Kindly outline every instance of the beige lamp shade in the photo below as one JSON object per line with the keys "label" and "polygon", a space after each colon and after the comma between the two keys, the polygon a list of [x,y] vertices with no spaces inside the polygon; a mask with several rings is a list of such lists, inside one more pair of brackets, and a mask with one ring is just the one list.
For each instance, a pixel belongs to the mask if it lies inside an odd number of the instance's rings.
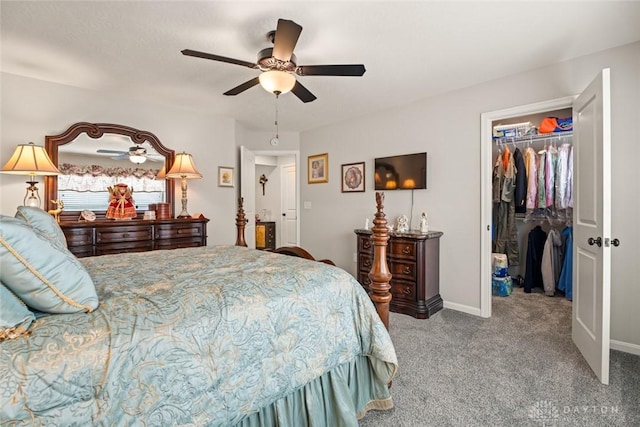
{"label": "beige lamp shade", "polygon": [[273,70],[262,72],[259,76],[259,81],[261,86],[268,92],[282,94],[286,93],[292,90],[296,83],[296,79],[294,75],[290,73],[282,71]]}
{"label": "beige lamp shade", "polygon": [[2,168],[2,173],[21,175],[57,175],[61,173],[52,162],[48,155],[42,146],[37,146],[31,143],[18,145],[9,161]]}
{"label": "beige lamp shade", "polygon": [[166,174],[166,178],[176,178],[197,179],[202,178],[202,174],[199,173],[196,168],[193,161],[192,155],[184,152],[183,152],[176,155],[175,161],[170,169]]}

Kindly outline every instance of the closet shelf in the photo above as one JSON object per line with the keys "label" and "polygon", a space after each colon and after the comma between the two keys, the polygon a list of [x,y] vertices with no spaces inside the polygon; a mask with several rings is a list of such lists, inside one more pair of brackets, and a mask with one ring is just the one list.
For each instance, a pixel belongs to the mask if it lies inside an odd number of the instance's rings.
{"label": "closet shelf", "polygon": [[565,131],[563,132],[550,133],[544,134],[530,135],[518,137],[506,137],[494,138],[493,140],[496,144],[501,145],[512,143],[518,144],[548,140],[549,141],[557,141],[568,137],[572,137],[573,131]]}

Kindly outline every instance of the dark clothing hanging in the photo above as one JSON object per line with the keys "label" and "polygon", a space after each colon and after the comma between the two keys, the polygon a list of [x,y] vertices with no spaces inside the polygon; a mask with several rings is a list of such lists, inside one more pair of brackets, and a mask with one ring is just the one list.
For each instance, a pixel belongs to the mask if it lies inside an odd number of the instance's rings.
{"label": "dark clothing hanging", "polygon": [[565,292],[565,296],[568,300],[572,300],[572,284],[573,254],[572,247],[573,245],[572,226],[568,226],[563,229],[561,234],[566,238],[565,243],[565,254],[561,273],[558,284],[558,289]]}
{"label": "dark clothing hanging", "polygon": [[528,239],[526,261],[526,268],[524,282],[524,292],[529,293],[533,287],[543,287],[542,269],[541,268],[545,242],[547,239],[547,233],[538,225],[529,232]]}
{"label": "dark clothing hanging", "polygon": [[519,148],[516,148],[513,156],[516,169],[516,183],[514,200],[515,204],[515,213],[526,213],[527,178],[524,157]]}

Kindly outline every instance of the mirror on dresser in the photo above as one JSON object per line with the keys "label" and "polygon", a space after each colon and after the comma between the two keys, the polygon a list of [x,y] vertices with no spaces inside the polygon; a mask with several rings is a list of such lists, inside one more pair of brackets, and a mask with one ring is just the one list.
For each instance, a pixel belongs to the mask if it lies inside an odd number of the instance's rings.
{"label": "mirror on dresser", "polygon": [[56,208],[51,200],[62,200],[65,205],[61,215],[61,221],[77,221],[81,211],[87,209],[93,211],[99,219],[103,219],[109,203],[109,195],[108,188],[119,183],[127,183],[133,190],[133,196],[139,218],[151,203],[168,202],[173,218],[174,210],[174,186],[172,181],[156,177],[159,173],[169,169],[175,159],[175,151],[164,146],[153,133],[118,124],[78,122],[72,125],[64,133],[45,137],[45,148],[54,164],[61,170],[62,175],[45,177],[45,205],[47,210]]}

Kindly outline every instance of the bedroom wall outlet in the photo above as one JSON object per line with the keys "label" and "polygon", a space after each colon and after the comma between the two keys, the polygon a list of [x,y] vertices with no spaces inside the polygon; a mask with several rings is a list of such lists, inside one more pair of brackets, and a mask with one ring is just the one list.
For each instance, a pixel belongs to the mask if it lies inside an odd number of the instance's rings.
{"label": "bedroom wall outlet", "polygon": [[311,202],[309,201],[304,201],[303,205],[304,207],[304,209],[311,209]]}
{"label": "bedroom wall outlet", "polygon": [[357,253],[354,252],[353,255],[353,262],[356,263],[357,261]]}

